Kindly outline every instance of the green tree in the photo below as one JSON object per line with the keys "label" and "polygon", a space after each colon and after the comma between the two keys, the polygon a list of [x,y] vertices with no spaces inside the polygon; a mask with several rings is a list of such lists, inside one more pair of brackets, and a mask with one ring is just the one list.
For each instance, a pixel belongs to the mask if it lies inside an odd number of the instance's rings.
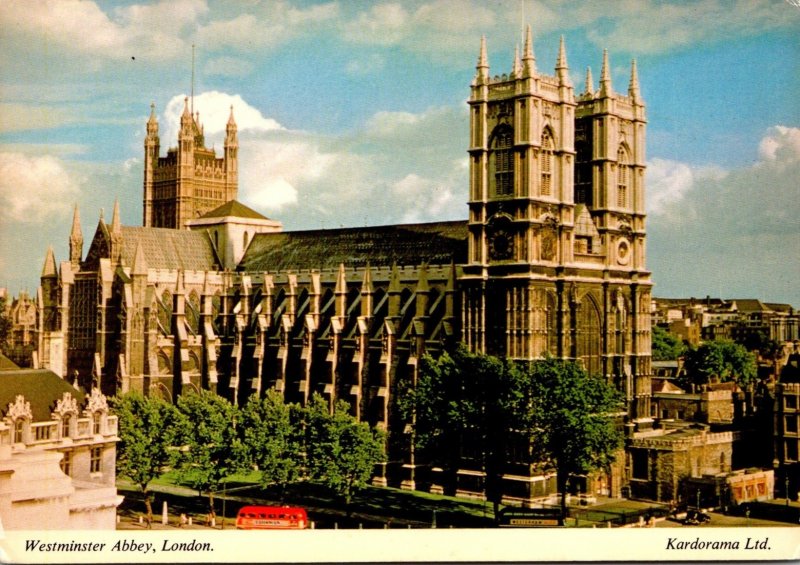
{"label": "green tree", "polygon": [[696,348],[688,349],[685,358],[686,375],[684,384],[702,385],[714,382],[722,382],[733,381],[744,390],[748,390],[757,378],[757,367],[754,355],[743,346],[728,340],[715,340],[706,342]]}
{"label": "green tree", "polygon": [[566,496],[571,476],[609,467],[622,445],[623,435],[617,424],[615,415],[624,409],[620,394],[602,377],[588,374],[585,370],[574,362],[550,358],[534,362],[525,368],[526,392],[518,397],[518,406],[514,412],[519,415],[518,425],[530,430],[534,459],[548,462],[556,468],[558,490],[561,494],[562,516],[566,516]]}
{"label": "green tree", "polygon": [[514,410],[522,394],[522,379],[524,375],[514,364],[493,356],[471,353],[462,345],[451,354],[444,353],[437,359],[427,356],[423,357],[416,386],[407,386],[402,391],[398,403],[405,420],[413,423],[415,446],[426,462],[442,467],[448,475],[447,489],[452,492],[455,486],[455,473],[461,463],[462,454],[466,451],[472,463],[484,470],[486,497],[493,503],[496,514],[499,509],[501,490],[501,478],[505,470],[509,450],[512,443],[525,440],[525,431],[515,426],[516,416]]}
{"label": "green tree", "polygon": [[485,472],[487,497],[498,511],[501,493],[501,478],[507,467],[513,447],[531,452],[530,462],[551,465],[557,472],[559,490],[565,507],[569,476],[609,465],[621,445],[622,435],[617,429],[613,416],[622,410],[622,402],[616,391],[601,378],[591,376],[574,363],[551,359],[519,364],[482,354],[472,354],[461,347],[451,355],[445,353],[436,360],[429,358],[423,359],[416,388],[404,390],[399,401],[403,413],[413,422],[418,446],[432,463],[448,462],[455,469],[459,463],[458,457],[464,450],[472,454],[472,462]]}
{"label": "green tree", "polygon": [[237,434],[236,425],[238,414],[237,408],[224,398],[210,391],[203,390],[198,393],[182,394],[178,399],[177,439],[181,444],[178,454],[179,479],[195,488],[200,493],[208,493],[209,512],[213,518],[215,514],[213,492],[218,491],[223,480],[232,474],[245,468],[247,458],[243,443]]}
{"label": "green tree", "polygon": [[177,412],[175,406],[157,397],[144,397],[140,392],[131,392],[111,398],[112,410],[118,416],[119,442],[117,446],[117,474],[128,478],[138,486],[143,495],[148,518],[152,520],[152,498],[148,487],[151,481],[161,475],[167,466],[171,464],[177,452],[174,448]]}
{"label": "green tree", "polygon": [[333,414],[329,413],[328,404],[321,396],[315,394],[306,409],[306,447],[308,468],[312,479],[319,481],[343,498],[349,515],[351,511],[351,502],[355,493],[366,486],[373,474],[375,464],[384,459],[384,434],[363,422],[359,422],[349,414],[349,408],[346,402],[340,401],[335,405]]}
{"label": "green tree", "polygon": [[302,457],[302,446],[298,423],[293,421],[292,406],[285,404],[282,394],[271,388],[262,399],[253,394],[242,409],[240,428],[243,432],[243,440],[249,462],[256,466],[260,474],[260,482],[263,487],[279,485],[282,500],[287,485],[300,479],[303,462]]}
{"label": "green tree", "polygon": [[681,340],[662,327],[654,325],[651,331],[652,359],[655,361],[660,361],[675,360],[679,357],[684,354],[686,348]]}
{"label": "green tree", "polygon": [[[426,461],[442,468],[448,477],[445,482],[455,483],[455,473],[459,466],[460,454],[460,442],[465,430],[465,420],[460,400],[463,396],[461,383],[460,364],[445,351],[439,358],[435,359],[429,355],[424,355],[420,361],[419,377],[415,387],[409,382],[402,383],[397,400],[399,411],[404,421],[413,423],[412,429],[415,452]],[[453,484],[445,484],[448,495],[454,491]]]}

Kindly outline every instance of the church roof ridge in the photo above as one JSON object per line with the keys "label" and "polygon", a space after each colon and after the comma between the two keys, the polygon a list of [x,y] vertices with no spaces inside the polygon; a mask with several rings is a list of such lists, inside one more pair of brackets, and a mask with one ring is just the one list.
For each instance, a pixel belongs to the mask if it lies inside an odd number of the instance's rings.
{"label": "church roof ridge", "polygon": [[231,216],[236,217],[258,219],[269,220],[269,218],[243,204],[237,200],[231,200],[200,216],[202,218],[213,218]]}

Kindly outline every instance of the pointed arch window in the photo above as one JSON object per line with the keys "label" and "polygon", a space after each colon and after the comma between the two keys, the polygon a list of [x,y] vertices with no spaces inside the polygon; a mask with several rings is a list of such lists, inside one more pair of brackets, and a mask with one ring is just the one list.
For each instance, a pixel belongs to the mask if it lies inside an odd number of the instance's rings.
{"label": "pointed arch window", "polygon": [[70,414],[64,414],[62,421],[62,438],[70,437],[71,423],[72,418]]}
{"label": "pointed arch window", "polygon": [[540,168],[541,174],[541,195],[548,196],[552,195],[553,191],[553,180],[552,182],[554,145],[551,132],[546,128],[543,132],[541,142]]}
{"label": "pointed arch window", "polygon": [[490,164],[493,170],[495,185],[495,194],[498,196],[509,196],[513,194],[514,176],[513,135],[513,130],[509,127],[500,127],[494,134],[491,147]]}
{"label": "pointed arch window", "polygon": [[628,207],[628,189],[631,178],[629,157],[625,147],[621,145],[619,148],[617,158],[617,207],[624,208]]}
{"label": "pointed arch window", "polygon": [[24,431],[25,421],[22,417],[15,420],[14,427],[14,443],[24,443]]}

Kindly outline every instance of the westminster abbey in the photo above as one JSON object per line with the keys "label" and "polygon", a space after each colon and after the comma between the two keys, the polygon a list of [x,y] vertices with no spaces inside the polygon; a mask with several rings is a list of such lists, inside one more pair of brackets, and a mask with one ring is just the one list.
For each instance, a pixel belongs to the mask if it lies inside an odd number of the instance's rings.
{"label": "westminster abbey", "polygon": [[[69,258],[59,264],[50,249],[41,275],[39,363],[87,389],[95,382],[106,395],[132,390],[171,399],[190,390],[210,389],[236,402],[274,387],[290,402],[306,402],[316,392],[329,401],[346,400],[357,417],[389,431],[391,451],[375,482],[424,489],[427,467],[414,459],[406,426],[393,409],[398,382],[415,382],[419,358],[465,343],[470,350],[530,361],[547,355],[578,360],[590,371],[604,375],[624,393],[629,411],[624,421],[630,430],[646,429],[650,422],[650,275],[645,266],[646,245],[644,189],[646,116],[634,62],[625,94],[613,89],[607,52],[603,54],[598,86],[589,71],[579,93],[571,83],[563,38],[553,76],[538,70],[530,32],[509,73],[491,77],[483,39],[468,102],[470,109],[468,217],[462,221],[292,232],[237,201],[238,139],[233,107],[227,125],[222,157],[206,147],[199,116],[184,108],[177,145],[162,156],[155,112],[150,113],[144,147],[143,226],[121,226],[118,203],[109,222],[101,215],[84,254],[82,229],[77,208],[69,238]],[[552,477],[507,475],[506,500],[522,504],[553,489]],[[623,464],[607,476],[607,494],[618,494],[626,481]],[[480,470],[465,470],[461,492],[481,496],[473,480]]]}

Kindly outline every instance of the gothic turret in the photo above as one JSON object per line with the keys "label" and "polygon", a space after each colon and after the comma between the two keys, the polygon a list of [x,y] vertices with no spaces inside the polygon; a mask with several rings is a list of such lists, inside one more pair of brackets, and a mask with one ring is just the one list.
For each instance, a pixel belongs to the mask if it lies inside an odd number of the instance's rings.
{"label": "gothic turret", "polygon": [[78,204],[75,204],[71,231],[69,241],[69,252],[70,262],[74,268],[77,271],[82,258],[83,237],[81,232]]}
{"label": "gothic turret", "polygon": [[41,277],[43,279],[48,278],[57,278],[58,276],[53,248],[49,246],[43,266]]}
{"label": "gothic turret", "polygon": [[111,242],[110,251],[110,257],[113,265],[121,261],[122,251],[122,234],[120,217],[119,202],[116,198],[112,215],[112,219],[109,233]]}
{"label": "gothic turret", "polygon": [[565,43],[563,34],[560,39],[559,53],[555,69],[559,80],[559,84],[563,86],[571,87],[572,85],[569,75],[569,70],[567,62]]}
{"label": "gothic turret", "polygon": [[226,177],[226,199],[229,201],[235,199],[238,185],[238,144],[237,125],[234,118],[233,105],[231,105],[229,118],[226,127],[226,135],[224,145],[225,175]]}
{"label": "gothic turret", "polygon": [[584,95],[592,97],[594,93],[594,87],[593,78],[591,70],[591,67],[587,66],[586,71],[586,76],[584,86]]}
{"label": "gothic turret", "polygon": [[515,79],[521,77],[522,68],[519,56],[519,47],[515,46],[514,58],[512,65],[512,75]]}
{"label": "gothic turret", "polygon": [[634,58],[631,63],[631,74],[628,91],[628,95],[635,104],[641,104],[641,97],[639,87],[638,75],[636,63]]}
{"label": "gothic turret", "polygon": [[604,49],[603,54],[603,59],[601,71],[599,96],[602,98],[611,96],[613,92],[612,88],[608,55],[607,49]]}
{"label": "gothic turret", "polygon": [[536,68],[532,34],[530,25],[528,25],[526,29],[526,37],[524,46],[523,61],[523,77],[534,77],[536,74]]}
{"label": "gothic turret", "polygon": [[152,215],[154,172],[158,164],[160,150],[159,127],[155,112],[155,104],[151,102],[151,112],[146,127],[147,133],[144,142],[144,184],[143,207],[143,225],[149,228],[152,224]]}
{"label": "gothic turret", "polygon": [[489,82],[489,67],[486,49],[486,40],[484,35],[481,39],[479,55],[476,67],[476,75],[473,84],[476,85],[481,85]]}

